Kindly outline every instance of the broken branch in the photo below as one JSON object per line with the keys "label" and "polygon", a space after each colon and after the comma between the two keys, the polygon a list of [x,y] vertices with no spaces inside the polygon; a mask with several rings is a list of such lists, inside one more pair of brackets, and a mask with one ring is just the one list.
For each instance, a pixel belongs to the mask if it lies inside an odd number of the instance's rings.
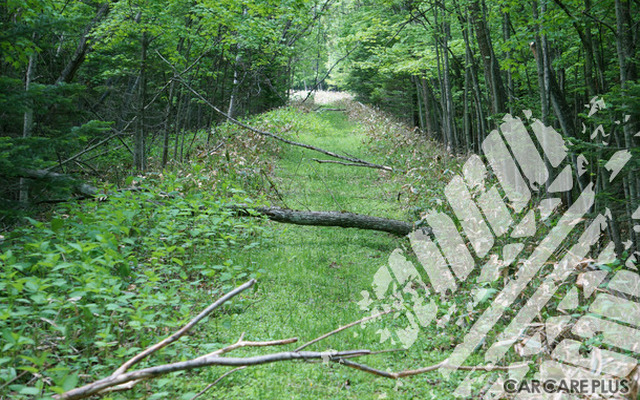
{"label": "broken branch", "polygon": [[394,170],[390,167],[380,168],[377,166],[373,166],[368,164],[356,163],[348,163],[335,160],[324,160],[313,158],[312,160],[322,164],[323,163],[331,163],[338,164],[346,166],[362,167],[371,168],[381,169],[389,171],[393,171]]}
{"label": "broken branch", "polygon": [[184,335],[199,322],[213,311],[232,298],[250,288],[256,283],[256,279],[251,279],[251,280],[229,292],[208,307],[179,330],[170,336],[154,345],[149,347],[121,365],[110,377],[114,377],[123,373],[131,367],[149,355],[161,349],[174,342]]}

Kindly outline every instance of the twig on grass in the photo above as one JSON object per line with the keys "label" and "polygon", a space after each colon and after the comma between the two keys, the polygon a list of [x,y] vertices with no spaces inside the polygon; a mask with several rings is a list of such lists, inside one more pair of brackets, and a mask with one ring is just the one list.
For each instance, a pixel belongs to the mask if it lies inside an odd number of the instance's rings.
{"label": "twig on grass", "polygon": [[312,160],[322,164],[323,163],[331,163],[338,164],[346,166],[362,167],[380,169],[387,171],[391,171],[402,172],[402,170],[394,169],[391,167],[384,166],[384,168],[379,168],[381,167],[375,166],[375,167],[367,164],[357,163],[351,163],[343,162],[335,160],[324,160],[320,159],[312,158]]}
{"label": "twig on grass", "polygon": [[175,333],[162,341],[146,349],[124,363],[112,375],[53,397],[57,399],[72,400],[81,399],[111,391],[122,391],[131,389],[138,383],[174,372],[190,370],[210,366],[225,366],[236,367],[221,376],[193,398],[195,399],[215,385],[225,377],[249,366],[296,360],[305,361],[321,360],[325,362],[332,362],[378,376],[393,379],[417,375],[443,368],[451,368],[470,371],[481,371],[508,370],[521,367],[526,364],[507,366],[464,366],[456,368],[448,365],[446,360],[431,366],[413,370],[406,370],[395,373],[381,370],[348,360],[350,358],[378,354],[368,350],[326,351],[322,352],[302,351],[300,350],[358,324],[378,317],[389,312],[372,315],[338,328],[311,341],[295,350],[247,357],[220,357],[224,354],[243,347],[260,347],[286,345],[297,342],[297,338],[257,342],[244,340],[244,334],[233,344],[203,356],[188,360],[155,366],[127,372],[128,369],[149,355],[174,342],[185,334],[196,324],[221,305],[254,285],[257,282],[253,279],[228,293],[208,307]]}
{"label": "twig on grass", "polygon": [[202,390],[194,396],[191,400],[195,400],[201,396],[206,392],[217,384],[221,381],[226,377],[236,372],[248,368],[245,366],[241,366],[243,367],[238,367],[233,369],[226,372],[215,380],[215,381],[208,385]]}
{"label": "twig on grass", "polygon": [[112,378],[125,372],[134,365],[151,354],[161,349],[174,342],[184,335],[199,322],[220,306],[242,292],[250,288],[256,283],[256,279],[251,279],[251,280],[236,288],[219,299],[204,310],[179,330],[170,336],[154,345],[149,347],[121,365],[111,376]]}
{"label": "twig on grass", "polygon": [[506,371],[521,368],[528,365],[527,363],[505,366],[496,366],[492,365],[480,366],[452,366],[448,365],[447,360],[441,362],[430,366],[412,370],[404,370],[397,372],[392,372],[380,370],[367,365],[346,360],[344,357],[340,359],[333,359],[330,361],[352,368],[378,376],[396,380],[400,378],[418,375],[434,371],[440,369],[449,369],[469,371],[484,371],[488,372],[495,371]]}
{"label": "twig on grass", "polygon": [[342,331],[351,327],[382,316],[390,313],[395,310],[389,310],[377,314],[366,317],[338,328],[334,330],[308,342],[295,349],[295,351],[300,351],[307,347],[324,339]]}

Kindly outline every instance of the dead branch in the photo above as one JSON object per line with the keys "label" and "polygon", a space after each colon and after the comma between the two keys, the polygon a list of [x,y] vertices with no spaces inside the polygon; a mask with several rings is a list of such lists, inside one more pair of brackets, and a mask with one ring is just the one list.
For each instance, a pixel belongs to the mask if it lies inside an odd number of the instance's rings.
{"label": "dead branch", "polygon": [[220,357],[226,353],[244,347],[259,347],[284,345],[296,342],[297,338],[261,342],[245,341],[243,333],[236,343],[214,352],[194,359],[146,368],[130,372],[125,372],[131,367],[149,355],[174,342],[185,334],[195,325],[217,308],[226,302],[254,285],[256,281],[252,279],[222,297],[208,307],[175,333],[158,343],[146,349],[124,363],[110,376],[69,391],[60,395],[55,396],[56,399],[82,399],[92,395],[109,391],[126,390],[131,389],[136,383],[174,372],[183,371],[214,365],[240,367],[292,360],[316,360],[320,359],[330,361],[339,357],[350,357],[369,354],[369,350],[359,350],[336,352],[303,352],[299,351],[274,353],[260,356],[242,357]]}
{"label": "dead branch", "polygon": [[309,346],[326,338],[342,331],[349,328],[377,318],[390,313],[395,310],[391,309],[390,310],[366,317],[343,326],[310,341],[295,349],[295,351],[299,351]]}
{"label": "dead branch", "polygon": [[223,374],[215,380],[215,381],[208,385],[202,390],[194,396],[191,400],[195,400],[200,397],[206,392],[226,377],[236,372],[248,368],[245,366],[241,366],[243,367],[238,367],[228,371]]}
{"label": "dead branch", "polygon": [[238,214],[244,216],[251,216],[262,215],[272,220],[277,222],[311,226],[330,226],[348,228],[355,228],[388,232],[400,236],[405,236],[414,230],[413,224],[402,221],[371,216],[347,212],[325,211],[305,211],[286,209],[275,207],[248,207],[241,205],[228,207]]}
{"label": "dead branch", "polygon": [[[346,166],[363,167],[380,169],[376,166],[372,166],[367,164],[357,163],[348,163],[335,160],[324,160],[313,158],[312,160],[317,162],[321,164],[324,163],[331,163],[338,164]],[[394,171],[401,172],[403,171],[401,170],[395,169],[397,170]],[[383,169],[386,170],[388,169]]]}
{"label": "dead branch", "polygon": [[74,178],[69,175],[52,172],[47,170],[42,170],[22,169],[18,171],[17,177],[40,180],[49,180],[51,181],[70,185],[74,193],[86,197],[93,197],[98,193],[98,189],[88,184]]}
{"label": "dead branch", "polygon": [[[185,371],[214,365],[236,367],[221,376],[194,397],[198,397],[230,374],[250,366],[286,361],[298,360],[308,362],[319,360],[336,363],[378,376],[393,379],[422,374],[442,368],[455,368],[449,366],[446,360],[431,366],[418,369],[395,372],[382,371],[375,368],[348,360],[350,358],[374,354],[369,350],[327,351],[323,352],[300,351],[301,349],[358,324],[386,314],[386,312],[370,316],[346,325],[313,340],[295,350],[248,357],[220,357],[224,354],[242,347],[264,347],[290,344],[296,342],[297,338],[258,342],[244,340],[244,332],[236,343],[206,355],[185,361],[172,363],[125,372],[132,366],[149,355],[175,341],[186,333],[196,324],[221,305],[254,285],[256,281],[252,279],[222,297],[204,310],[178,331],[162,341],[146,349],[123,364],[110,376],[55,396],[56,399],[73,400],[86,398],[93,395],[114,391],[129,390],[140,382],[178,371]],[[501,366],[463,366],[455,369],[474,371],[508,370],[521,367],[522,365],[502,367]]]}
{"label": "dead branch", "polygon": [[455,367],[447,364],[447,360],[441,362],[430,366],[412,370],[405,370],[397,372],[392,372],[381,370],[362,364],[347,360],[343,358],[336,360],[332,359],[331,361],[352,368],[378,376],[393,379],[397,379],[405,377],[419,375],[441,369],[451,369],[469,371],[484,371],[488,372],[495,371],[506,371],[521,368],[528,365],[527,363],[505,366],[495,366],[491,365],[481,366],[459,366]]}
{"label": "dead branch", "polygon": [[355,351],[331,352],[282,352],[250,357],[224,357],[210,356],[202,358],[141,369],[116,376],[112,376],[105,378],[55,397],[55,398],[69,400],[81,399],[101,392],[108,388],[121,385],[134,380],[140,380],[154,378],[174,372],[190,370],[210,366],[252,366],[284,361],[321,359],[329,361],[334,361],[344,356],[363,355],[369,354],[369,350],[353,350]]}
{"label": "dead branch", "polygon": [[250,288],[256,283],[256,279],[251,279],[251,280],[229,292],[208,307],[175,333],[158,343],[149,347],[121,365],[111,376],[113,377],[121,374],[125,372],[134,365],[151,354],[161,349],[174,342],[183,336],[204,318],[216,309],[237,295]]}
{"label": "dead branch", "polygon": [[212,356],[220,356],[224,354],[243,347],[263,347],[284,345],[294,343],[298,341],[298,338],[291,338],[279,340],[267,341],[260,342],[250,341],[243,341],[244,334],[243,332],[238,341],[232,345],[226,347],[196,359]]}

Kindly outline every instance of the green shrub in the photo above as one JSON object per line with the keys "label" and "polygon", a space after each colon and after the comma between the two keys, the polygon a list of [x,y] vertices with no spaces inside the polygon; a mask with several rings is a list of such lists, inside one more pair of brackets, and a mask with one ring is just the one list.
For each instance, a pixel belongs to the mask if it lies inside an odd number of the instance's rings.
{"label": "green shrub", "polygon": [[[231,215],[227,204],[252,202],[242,191],[223,181],[216,180],[198,166],[184,171],[127,180],[134,190],[117,190],[108,187],[107,201],[89,201],[59,206],[44,222],[31,219],[24,225],[0,238],[0,386],[0,397],[20,398],[68,390],[79,383],[107,375],[124,360],[179,327],[220,293],[237,283],[260,274],[249,266],[238,266],[228,259],[231,252],[258,246],[264,241],[259,219],[242,219]],[[162,354],[187,356],[192,350],[178,347]]]}

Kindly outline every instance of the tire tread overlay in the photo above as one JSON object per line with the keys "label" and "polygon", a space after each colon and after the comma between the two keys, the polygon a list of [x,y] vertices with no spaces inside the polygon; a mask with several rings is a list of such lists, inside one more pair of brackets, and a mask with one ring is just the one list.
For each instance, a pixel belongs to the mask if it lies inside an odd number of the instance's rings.
{"label": "tire tread overlay", "polygon": [[[530,130],[521,119],[507,114],[499,128],[490,133],[481,145],[487,164],[477,155],[472,155],[464,165],[462,175],[455,176],[443,191],[454,215],[431,211],[423,218],[433,233],[420,228],[409,235],[411,247],[429,284],[425,284],[416,266],[406,259],[401,249],[396,249],[374,276],[372,287],[373,296],[367,291],[362,292],[361,309],[379,312],[374,300],[385,310],[394,308],[403,313],[409,324],[405,329],[381,329],[381,341],[398,340],[406,349],[414,344],[421,328],[437,320],[439,328],[454,321],[455,304],[438,321],[438,308],[433,297],[454,294],[464,282],[491,283],[504,276],[501,271],[517,261],[517,272],[504,279],[504,284],[447,359],[447,367],[439,371],[447,378],[473,354],[485,346],[484,358],[486,365],[503,365],[505,356],[512,347],[522,357],[537,355],[546,350],[548,357],[540,363],[514,369],[507,372],[510,379],[532,376],[542,380],[625,378],[637,367],[637,360],[627,353],[640,354],[640,304],[635,300],[640,294],[640,282],[633,255],[623,262],[627,268],[612,272],[597,267],[616,261],[613,243],[604,243],[603,234],[611,217],[609,210],[594,216],[592,210],[596,196],[594,182],[585,185],[574,203],[561,206],[579,177],[585,173],[583,156],[576,157],[578,165],[571,165],[568,151],[560,134],[526,112]],[[532,324],[559,290],[568,283],[572,285],[554,312],[559,315],[549,317],[544,323]],[[613,180],[632,157],[628,150],[619,150],[604,165]],[[484,399],[509,397],[503,388],[504,374],[485,384]],[[454,394],[469,397],[472,384],[483,383],[484,377],[469,372]],[[494,344],[486,343],[487,335],[494,330],[507,311],[513,316],[495,336]],[[530,397],[524,392],[514,398],[559,398],[557,394],[540,393]],[[590,116],[604,106],[600,100],[592,99]],[[553,219],[554,225],[549,228],[546,220],[563,208],[567,211]],[[599,251],[598,260],[591,260],[585,272],[586,256]],[[580,349],[588,340],[591,350],[584,356]],[[580,307],[580,299],[592,301],[589,307]],[[611,396],[599,387],[592,394]],[[577,317],[575,311],[587,308],[587,314]],[[640,220],[640,206],[632,216]],[[580,398],[564,393],[561,398]],[[530,334],[532,325],[538,325],[538,329]],[[534,242],[536,233],[543,238]],[[473,308],[482,301],[475,300]]]}

